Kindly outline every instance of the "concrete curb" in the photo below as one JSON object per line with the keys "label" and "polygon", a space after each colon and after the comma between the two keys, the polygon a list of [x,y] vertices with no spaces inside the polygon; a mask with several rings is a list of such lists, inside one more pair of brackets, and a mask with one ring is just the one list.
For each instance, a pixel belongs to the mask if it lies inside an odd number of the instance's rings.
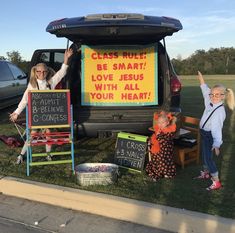
{"label": "concrete curb", "polygon": [[231,233],[235,232],[235,222],[234,220],[186,210],[170,207],[124,198],[81,190],[69,188],[37,182],[29,181],[17,178],[9,177],[0,177],[0,193],[26,199],[63,207],[86,212],[103,216],[136,223],[158,228],[170,231],[182,233],[200,233],[205,232],[210,233]]}

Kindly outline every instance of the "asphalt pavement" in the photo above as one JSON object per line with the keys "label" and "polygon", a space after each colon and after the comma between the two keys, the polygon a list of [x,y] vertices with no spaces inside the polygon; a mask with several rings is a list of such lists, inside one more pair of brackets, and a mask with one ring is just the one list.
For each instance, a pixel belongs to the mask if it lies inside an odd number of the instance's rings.
{"label": "asphalt pavement", "polygon": [[31,201],[25,199],[17,198],[1,194],[0,197],[0,233],[52,233],[56,232],[77,233],[149,233],[169,233],[171,232],[124,221],[118,220],[101,216],[73,210]]}
{"label": "asphalt pavement", "polygon": [[[11,177],[0,177],[0,191],[1,195],[6,195],[26,199],[17,205],[21,207],[19,212],[15,211],[15,207],[11,205],[12,201],[7,202],[8,206],[3,210],[6,203],[0,205],[0,218],[3,212],[9,213],[9,215],[3,217],[16,220],[25,223],[39,227],[43,227],[43,224],[46,224],[44,229],[51,230],[57,232],[94,232],[98,233],[129,232],[141,233],[146,232],[157,232],[157,229],[163,229],[158,232],[199,233],[235,233],[235,221],[232,219],[225,218],[183,209],[160,205],[121,197],[71,188],[27,180]],[[52,209],[42,209],[38,202],[54,206]],[[60,214],[60,208],[65,208],[68,212],[65,214]],[[34,204],[29,206],[27,200],[33,201]],[[79,215],[73,214],[77,211],[81,211]],[[14,212],[16,217],[12,218]],[[35,204],[36,208],[32,208]]]}
{"label": "asphalt pavement", "polygon": [[48,231],[42,230],[39,228],[25,224],[23,224],[14,220],[10,219],[8,219],[0,217],[0,233],[49,233],[52,231]]}

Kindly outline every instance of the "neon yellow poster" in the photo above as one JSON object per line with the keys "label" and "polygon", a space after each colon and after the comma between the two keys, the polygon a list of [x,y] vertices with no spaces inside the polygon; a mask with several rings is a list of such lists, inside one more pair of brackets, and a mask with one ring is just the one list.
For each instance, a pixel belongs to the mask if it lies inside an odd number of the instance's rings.
{"label": "neon yellow poster", "polygon": [[150,105],[154,105],[158,104],[157,81],[158,74],[157,73],[157,44],[153,44],[146,46],[90,46],[82,45],[82,106],[129,106]]}

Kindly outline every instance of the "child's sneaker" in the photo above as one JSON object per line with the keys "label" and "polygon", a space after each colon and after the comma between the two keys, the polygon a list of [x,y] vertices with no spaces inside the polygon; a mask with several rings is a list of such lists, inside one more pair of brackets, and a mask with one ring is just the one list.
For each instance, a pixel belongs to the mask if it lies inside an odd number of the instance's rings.
{"label": "child's sneaker", "polygon": [[208,191],[220,189],[222,186],[220,181],[216,181],[212,180],[213,181],[212,185],[205,189],[209,190]]}
{"label": "child's sneaker", "polygon": [[209,179],[210,177],[210,175],[208,171],[200,171],[200,175],[194,178],[195,179]]}
{"label": "child's sneaker", "polygon": [[17,156],[16,164],[19,165],[19,164],[23,163],[23,156],[21,154]]}
{"label": "child's sneaker", "polygon": [[47,161],[52,161],[52,155],[51,157],[50,153],[46,153],[48,154],[46,158]]}

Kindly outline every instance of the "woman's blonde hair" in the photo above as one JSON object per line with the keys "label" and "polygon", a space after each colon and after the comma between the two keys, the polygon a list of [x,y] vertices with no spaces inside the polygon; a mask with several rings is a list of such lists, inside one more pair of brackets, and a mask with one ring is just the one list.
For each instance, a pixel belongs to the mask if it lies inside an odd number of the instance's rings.
{"label": "woman's blonde hair", "polygon": [[43,67],[47,72],[46,80],[49,84],[49,82],[51,78],[55,73],[55,72],[52,68],[48,67],[45,63],[39,63],[31,68],[30,79],[29,81],[33,88],[36,88],[37,86],[37,78],[36,71],[38,67]]}
{"label": "woman's blonde hair", "polygon": [[235,102],[234,93],[232,89],[230,88],[226,88],[224,85],[220,84],[216,84],[218,85],[214,85],[213,88],[214,89],[218,89],[216,88],[220,89],[223,94],[225,94],[225,100],[227,105],[229,109],[233,111],[235,107]]}

